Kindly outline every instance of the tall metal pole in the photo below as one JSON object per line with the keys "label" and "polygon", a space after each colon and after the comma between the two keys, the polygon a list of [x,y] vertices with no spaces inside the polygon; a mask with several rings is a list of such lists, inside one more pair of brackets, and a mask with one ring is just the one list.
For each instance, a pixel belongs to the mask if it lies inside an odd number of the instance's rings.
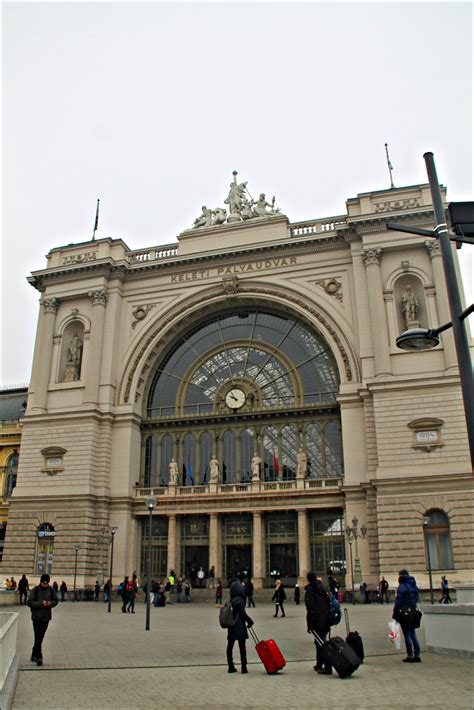
{"label": "tall metal pole", "polygon": [[110,532],[111,532],[111,547],[110,566],[109,577],[110,581],[110,585],[108,601],[108,612],[111,612],[111,604],[113,588],[113,559],[114,543],[114,539],[116,531],[116,528],[112,528]]}
{"label": "tall metal pole", "polygon": [[352,594],[352,603],[354,606],[355,602],[355,597],[354,580],[353,567],[352,546],[352,542],[353,541],[349,540],[350,555],[351,569],[351,574]]}
{"label": "tall metal pole", "polygon": [[77,563],[79,547],[75,545],[75,566],[74,573],[73,594],[73,601],[76,601],[76,588],[77,568]]}
{"label": "tall metal pole", "polygon": [[439,240],[446,282],[447,292],[457,356],[464,406],[472,465],[474,466],[474,391],[473,372],[470,353],[464,320],[459,319],[463,311],[462,307],[451,244],[448,232],[442,200],[433,153],[427,152],[424,156],[431,192],[435,215],[436,223],[434,230]]}
{"label": "tall metal pole", "polygon": [[147,592],[146,615],[146,621],[145,630],[150,630],[150,610],[151,588],[151,556],[152,534],[152,518],[153,508],[150,504],[148,507],[149,513],[148,543],[147,573]]}

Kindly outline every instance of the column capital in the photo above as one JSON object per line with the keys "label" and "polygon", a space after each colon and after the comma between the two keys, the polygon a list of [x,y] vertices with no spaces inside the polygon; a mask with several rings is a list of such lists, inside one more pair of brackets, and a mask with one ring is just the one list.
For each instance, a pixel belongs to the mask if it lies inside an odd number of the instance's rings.
{"label": "column capital", "polygon": [[431,259],[432,259],[436,256],[441,256],[441,249],[439,241],[436,239],[432,239],[430,240],[426,240],[424,243],[425,248]]}
{"label": "column capital", "polygon": [[44,313],[52,313],[56,314],[58,310],[60,301],[56,298],[52,297],[53,298],[41,298],[40,303],[43,307]]}
{"label": "column capital", "polygon": [[101,305],[105,307],[108,297],[106,290],[102,288],[98,289],[88,291],[88,296],[92,299],[92,306]]}
{"label": "column capital", "polygon": [[362,256],[364,260],[366,266],[373,264],[379,266],[381,261],[382,255],[382,247],[373,247],[375,248],[364,249],[362,252]]}

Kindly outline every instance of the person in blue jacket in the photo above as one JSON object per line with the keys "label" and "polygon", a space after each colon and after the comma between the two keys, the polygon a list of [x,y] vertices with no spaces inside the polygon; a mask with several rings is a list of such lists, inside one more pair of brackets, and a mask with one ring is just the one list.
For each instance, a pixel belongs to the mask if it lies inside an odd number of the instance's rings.
{"label": "person in blue jacket", "polygon": [[[399,573],[398,584],[392,618],[397,619],[400,608],[405,607],[416,608],[419,597],[419,591],[414,577],[409,574],[408,570],[402,569]],[[407,655],[403,662],[410,663],[421,662],[419,641],[418,641],[415,628],[405,623],[400,623],[404,636]]]}

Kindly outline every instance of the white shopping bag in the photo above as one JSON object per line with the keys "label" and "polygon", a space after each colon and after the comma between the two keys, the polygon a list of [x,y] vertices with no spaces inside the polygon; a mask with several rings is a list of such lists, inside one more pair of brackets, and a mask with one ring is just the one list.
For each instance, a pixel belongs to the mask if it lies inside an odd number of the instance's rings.
{"label": "white shopping bag", "polygon": [[388,622],[389,630],[389,634],[388,634],[390,641],[394,644],[396,649],[399,650],[401,645],[401,639],[400,626],[398,622],[392,619]]}

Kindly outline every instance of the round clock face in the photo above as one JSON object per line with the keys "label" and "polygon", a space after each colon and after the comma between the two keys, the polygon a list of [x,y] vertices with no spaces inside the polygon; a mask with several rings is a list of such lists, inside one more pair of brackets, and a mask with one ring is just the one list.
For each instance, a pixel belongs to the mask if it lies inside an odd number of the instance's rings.
{"label": "round clock face", "polygon": [[225,402],[228,407],[235,410],[241,408],[245,404],[246,398],[245,392],[241,388],[234,387],[228,391],[225,397]]}

